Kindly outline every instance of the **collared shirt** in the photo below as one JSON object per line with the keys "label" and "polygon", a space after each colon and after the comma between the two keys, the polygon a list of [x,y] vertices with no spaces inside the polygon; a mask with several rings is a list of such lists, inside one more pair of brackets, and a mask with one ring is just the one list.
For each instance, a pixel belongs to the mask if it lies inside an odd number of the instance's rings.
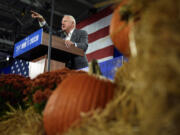
{"label": "collared shirt", "polygon": [[[68,34],[67,36],[66,34],[65,40],[70,40],[75,29],[74,27]],[[74,43],[75,47],[77,47],[77,45],[78,44]]]}
{"label": "collared shirt", "polygon": [[70,40],[73,32],[74,32],[74,29],[72,29],[68,34],[67,36],[66,34],[65,40]]}

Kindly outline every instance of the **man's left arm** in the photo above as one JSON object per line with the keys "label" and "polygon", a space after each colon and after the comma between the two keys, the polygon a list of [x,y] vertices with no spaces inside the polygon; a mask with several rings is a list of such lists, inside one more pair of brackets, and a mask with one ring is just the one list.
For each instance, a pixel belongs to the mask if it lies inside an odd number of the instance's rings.
{"label": "man's left arm", "polygon": [[77,47],[84,50],[85,53],[88,47],[88,35],[86,31],[82,30],[80,35],[80,39],[78,43],[75,43]]}

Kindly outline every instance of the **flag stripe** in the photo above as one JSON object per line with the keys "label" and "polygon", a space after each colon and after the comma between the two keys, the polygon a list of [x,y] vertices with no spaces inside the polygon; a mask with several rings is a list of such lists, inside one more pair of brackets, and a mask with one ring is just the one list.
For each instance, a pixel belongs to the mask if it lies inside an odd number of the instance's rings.
{"label": "flag stripe", "polygon": [[104,28],[105,27],[109,26],[111,18],[112,18],[112,14],[109,15],[97,21],[86,26],[81,29],[84,30],[89,34],[93,33],[99,30],[100,29]]}
{"label": "flag stripe", "polygon": [[78,22],[77,28],[80,29],[94,22],[98,21],[98,20],[103,18],[107,16],[112,13],[112,11],[111,7],[109,7],[105,9],[94,15],[83,21],[79,23]]}
{"label": "flag stripe", "polygon": [[89,43],[93,42],[108,35],[109,35],[109,26],[106,27],[97,31],[93,33],[88,35],[88,39]]}
{"label": "flag stripe", "polygon": [[87,48],[86,54],[91,53],[97,50],[104,48],[113,44],[108,34],[107,36],[106,36],[91,43],[89,43],[88,50]]}
{"label": "flag stripe", "polygon": [[99,63],[112,59],[113,59],[113,56],[108,56],[110,57],[106,57],[98,60],[98,64]]}
{"label": "flag stripe", "polygon": [[114,51],[114,46],[112,45],[105,48],[101,49],[100,49],[94,52],[90,53],[86,55],[88,59],[88,61],[91,61],[93,59],[101,59],[109,56],[113,56],[112,55]]}

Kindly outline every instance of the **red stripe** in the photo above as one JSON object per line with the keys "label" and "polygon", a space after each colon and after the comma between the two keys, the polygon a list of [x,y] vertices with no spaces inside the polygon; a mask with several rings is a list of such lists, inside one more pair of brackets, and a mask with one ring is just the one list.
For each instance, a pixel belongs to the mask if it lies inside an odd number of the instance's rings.
{"label": "red stripe", "polygon": [[94,15],[93,15],[85,20],[77,24],[77,28],[80,29],[94,22],[98,21],[98,20],[107,16],[112,13],[112,8],[110,7],[108,7],[103,10]]}
{"label": "red stripe", "polygon": [[93,33],[88,35],[88,41],[89,43],[93,42],[98,39],[102,38],[108,35],[109,35],[109,26],[106,27],[97,31]]}
{"label": "red stripe", "polygon": [[111,45],[105,48],[101,49],[100,49],[91,53],[87,54],[86,54],[88,61],[91,61],[93,59],[101,59],[109,56],[113,56],[114,50],[114,45]]}

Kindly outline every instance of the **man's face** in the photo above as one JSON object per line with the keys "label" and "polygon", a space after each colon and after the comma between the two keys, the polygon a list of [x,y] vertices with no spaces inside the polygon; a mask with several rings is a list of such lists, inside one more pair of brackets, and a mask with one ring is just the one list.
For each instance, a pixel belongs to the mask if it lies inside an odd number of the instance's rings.
{"label": "man's face", "polygon": [[69,16],[64,16],[62,20],[61,30],[62,29],[64,31],[68,32],[74,27],[74,23],[73,22]]}

